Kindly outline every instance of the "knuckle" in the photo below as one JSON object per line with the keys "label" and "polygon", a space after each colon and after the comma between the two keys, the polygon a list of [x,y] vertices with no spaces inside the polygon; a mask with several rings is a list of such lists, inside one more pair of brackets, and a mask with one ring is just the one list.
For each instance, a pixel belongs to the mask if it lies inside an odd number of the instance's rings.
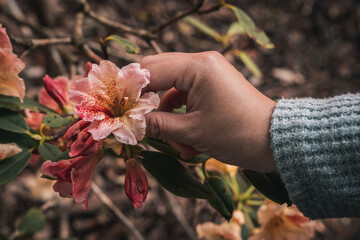
{"label": "knuckle", "polygon": [[148,65],[148,64],[150,61],[150,56],[146,56],[142,58],[139,62],[141,67],[143,67],[147,65]]}
{"label": "knuckle", "polygon": [[164,120],[160,117],[155,114],[146,118],[146,131],[148,136],[156,138],[163,138],[163,136],[165,131],[165,127]]}
{"label": "knuckle", "polygon": [[199,61],[206,64],[210,64],[213,65],[218,63],[223,56],[218,52],[216,51],[209,51],[201,53],[197,56],[200,58]]}

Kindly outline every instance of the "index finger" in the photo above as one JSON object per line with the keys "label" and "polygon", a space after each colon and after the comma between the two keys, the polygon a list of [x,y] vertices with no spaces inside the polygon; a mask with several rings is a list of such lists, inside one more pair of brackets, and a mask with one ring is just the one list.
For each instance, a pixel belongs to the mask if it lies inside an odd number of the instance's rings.
{"label": "index finger", "polygon": [[191,70],[192,59],[189,57],[194,54],[178,53],[164,53],[143,58],[140,62],[141,68],[148,69],[150,72],[150,82],[148,86],[143,90],[144,92],[151,91],[159,91],[168,90],[173,87],[181,91],[187,92],[190,90],[193,80],[191,76],[192,71]]}

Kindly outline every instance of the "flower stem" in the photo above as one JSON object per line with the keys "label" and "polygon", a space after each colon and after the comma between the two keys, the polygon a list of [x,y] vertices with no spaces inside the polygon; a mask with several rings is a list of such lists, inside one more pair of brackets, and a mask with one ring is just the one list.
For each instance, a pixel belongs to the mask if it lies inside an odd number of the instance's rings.
{"label": "flower stem", "polygon": [[128,160],[129,159],[133,158],[132,157],[132,153],[130,148],[129,145],[125,145],[126,152]]}
{"label": "flower stem", "polygon": [[205,180],[206,182],[209,177],[209,174],[207,172],[205,166],[206,168],[206,162],[203,162],[202,165],[202,173],[203,171],[205,178]]}
{"label": "flower stem", "polygon": [[255,226],[251,218],[247,209],[247,208],[242,209],[244,210],[244,212],[245,218],[248,224],[252,231],[253,230],[255,229]]}

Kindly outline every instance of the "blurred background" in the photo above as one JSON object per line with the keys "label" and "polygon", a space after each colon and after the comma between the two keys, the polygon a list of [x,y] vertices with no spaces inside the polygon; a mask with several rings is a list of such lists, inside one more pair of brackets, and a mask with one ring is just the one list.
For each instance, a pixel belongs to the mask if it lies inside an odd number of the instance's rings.
{"label": "blurred background", "polygon": [[[110,44],[107,52],[110,60],[121,66],[140,59],[144,56],[156,53],[156,47],[160,47],[162,51],[197,52],[212,50],[219,51],[256,87],[262,92],[273,99],[299,97],[327,97],[350,92],[360,92],[360,2],[356,0],[339,1],[325,0],[301,0],[287,1],[283,0],[261,1],[257,0],[227,1],[245,11],[268,36],[275,46],[275,49],[263,49],[246,35],[234,35],[229,38],[230,45],[246,53],[256,64],[262,73],[262,77],[255,76],[234,53],[210,36],[200,31],[183,19],[168,25],[159,31],[154,31],[155,45],[148,39],[102,24],[90,17],[85,16],[81,34],[75,34],[76,15],[83,10],[84,5],[72,0],[0,0],[0,23],[6,28],[9,35],[13,38],[14,52],[20,56],[27,65],[21,75],[27,87],[27,96],[35,98],[42,85],[42,79],[45,74],[55,77],[61,75],[71,78],[84,72],[86,62],[97,60],[89,53],[105,58],[98,39],[116,34],[133,42],[142,49],[139,54],[130,54],[116,44]],[[15,232],[19,220],[30,207],[42,208],[46,214],[46,227],[34,235],[34,239],[66,238],[91,239],[135,239],[113,211],[106,207],[96,194],[90,193],[89,210],[85,211],[68,199],[58,199],[52,188],[53,182],[39,178],[39,164],[28,167],[16,180],[0,187],[0,233],[11,234]],[[192,239],[197,224],[207,221],[219,223],[224,219],[210,207],[206,201],[183,199],[170,195],[163,190],[153,178],[149,177],[150,190],[145,205],[140,209],[134,210],[123,189],[125,169],[123,160],[105,156],[98,165],[94,181],[110,198],[113,202],[147,239]],[[192,8],[192,1],[158,0],[88,0],[92,12],[135,29],[144,29],[150,31],[178,14]],[[225,34],[232,23],[236,21],[236,17],[229,9],[221,8],[217,10],[218,1],[206,0],[200,8],[205,12],[191,15],[209,26],[221,35]],[[316,239],[360,239],[360,221],[356,219],[326,219],[327,231],[316,235]],[[19,44],[19,39],[53,38],[51,37],[72,37],[72,43],[31,47],[25,44]],[[79,45],[73,40],[75,36],[81,36]],[[91,49],[90,53],[83,48],[84,44]]]}

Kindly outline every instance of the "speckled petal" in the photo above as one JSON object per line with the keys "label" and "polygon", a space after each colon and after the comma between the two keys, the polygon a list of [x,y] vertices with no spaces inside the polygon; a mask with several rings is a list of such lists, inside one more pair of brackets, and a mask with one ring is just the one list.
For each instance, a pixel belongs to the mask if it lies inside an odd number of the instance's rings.
{"label": "speckled petal", "polygon": [[124,123],[123,119],[118,117],[119,118],[107,118],[101,121],[96,121],[90,125],[88,130],[92,135],[95,141],[96,140],[97,141],[105,138],[109,135],[115,130],[122,127]]}

